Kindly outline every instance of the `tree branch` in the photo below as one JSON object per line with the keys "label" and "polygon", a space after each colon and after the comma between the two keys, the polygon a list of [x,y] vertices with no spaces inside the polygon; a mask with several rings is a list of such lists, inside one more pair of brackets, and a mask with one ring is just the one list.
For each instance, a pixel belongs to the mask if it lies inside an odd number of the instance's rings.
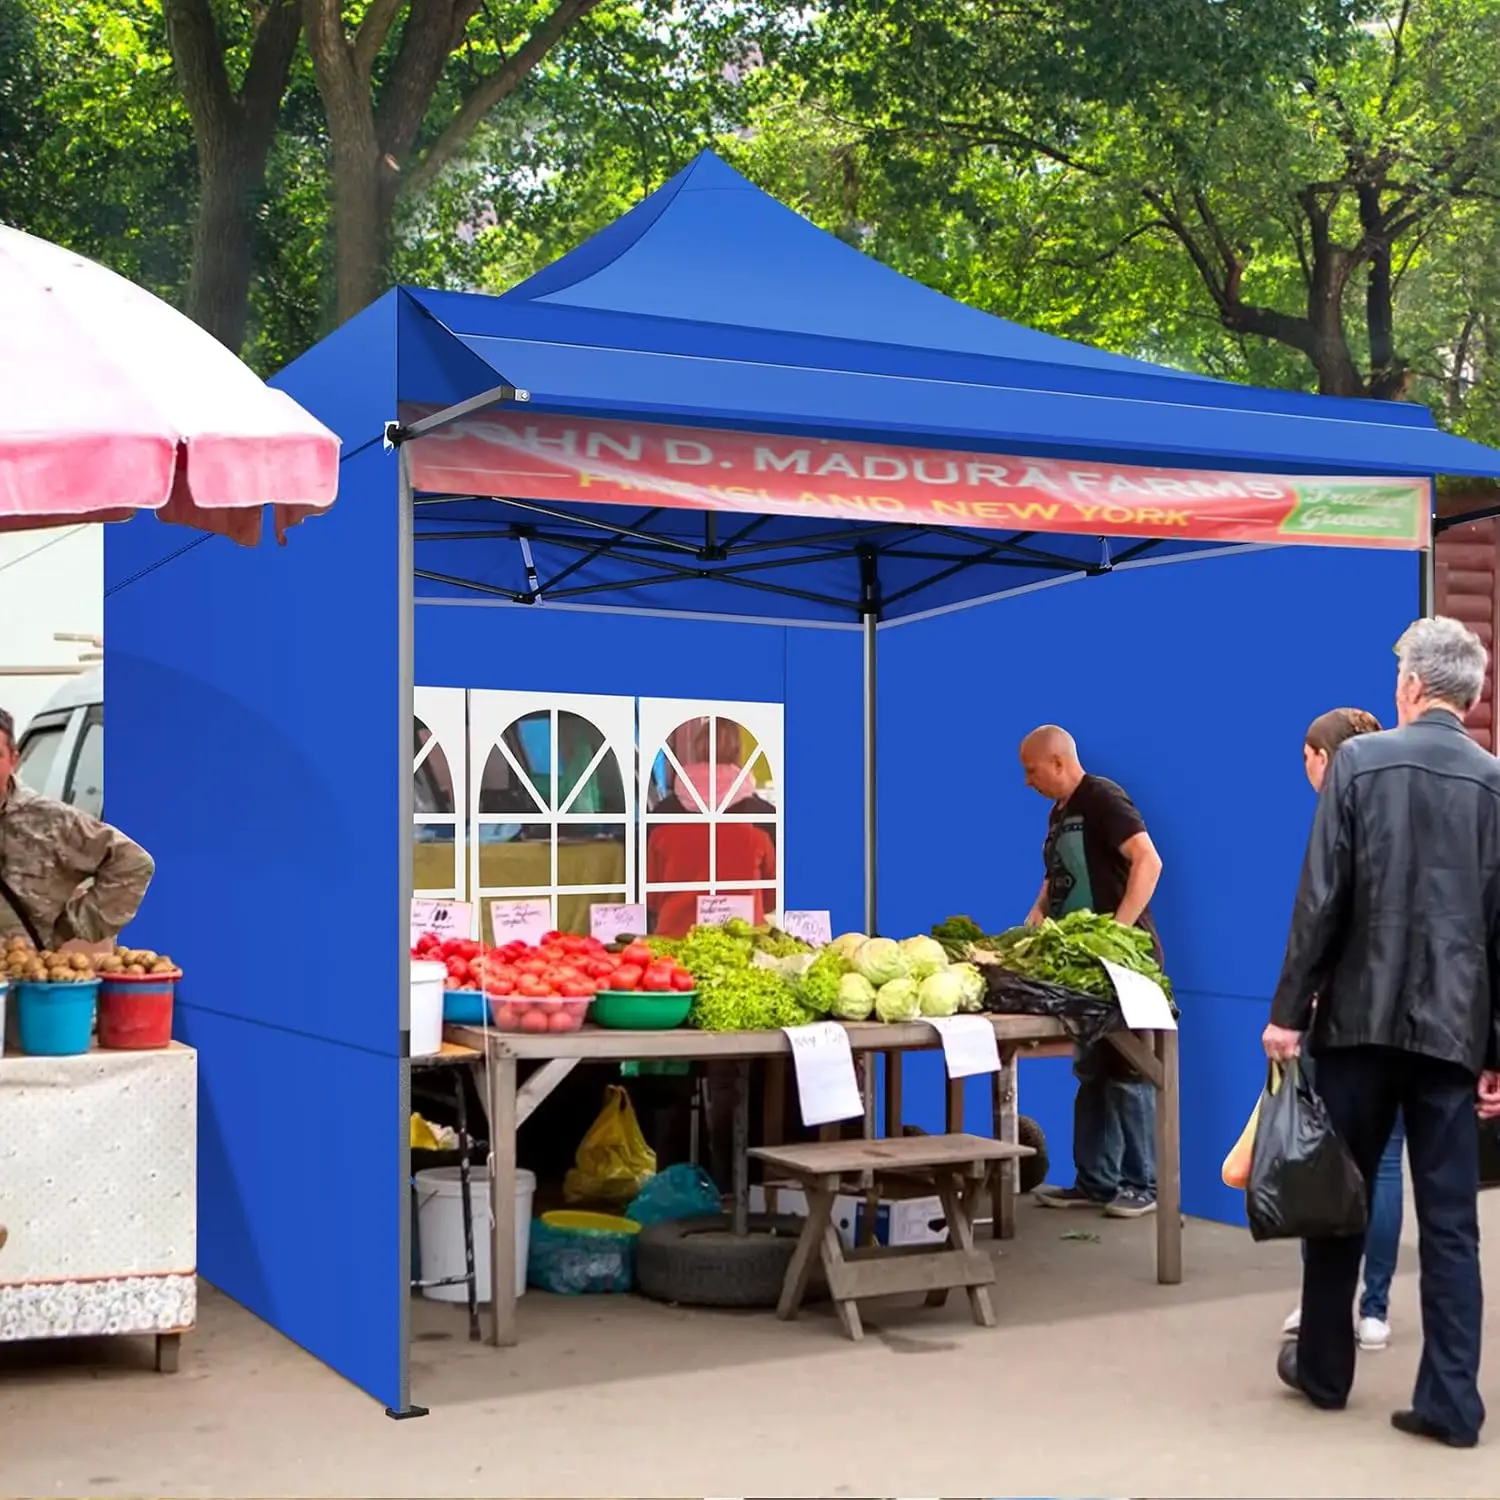
{"label": "tree branch", "polygon": [[552,11],[535,26],[523,43],[492,73],[481,80],[463,101],[462,105],[399,186],[403,195],[421,193],[465,147],[478,125],[525,80],[569,30],[599,4],[601,0],[559,0]]}
{"label": "tree branch", "polygon": [[207,0],[163,0],[163,11],[169,44],[184,101],[202,148],[204,133],[227,133],[234,130],[238,109],[224,64],[223,47]]}
{"label": "tree branch", "polygon": [[356,31],[353,46],[354,64],[361,78],[368,84],[371,78],[374,66],[404,0],[372,0]]}

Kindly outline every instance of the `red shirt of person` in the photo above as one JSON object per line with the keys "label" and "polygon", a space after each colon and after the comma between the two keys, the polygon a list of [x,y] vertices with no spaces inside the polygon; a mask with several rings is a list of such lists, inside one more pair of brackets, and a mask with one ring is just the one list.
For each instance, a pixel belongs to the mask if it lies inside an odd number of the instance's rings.
{"label": "red shirt of person", "polygon": [[[653,932],[664,937],[684,937],[697,920],[697,896],[708,893],[710,825],[705,821],[659,825],[649,831],[647,846],[647,902]],[[754,923],[759,926],[765,919],[767,893],[775,889],[777,848],[764,828],[748,823],[713,824],[715,886],[741,882],[764,882],[766,888],[747,891],[754,903]],[[754,784],[740,773],[740,727],[722,719],[715,735],[717,771],[711,790],[709,767],[688,753],[682,776],[677,777],[671,794],[654,810],[660,813],[681,813],[716,807],[739,786]],[[750,791],[725,810],[734,813],[774,813],[774,806]],[[652,886],[700,883],[702,888],[676,891],[650,890]]]}

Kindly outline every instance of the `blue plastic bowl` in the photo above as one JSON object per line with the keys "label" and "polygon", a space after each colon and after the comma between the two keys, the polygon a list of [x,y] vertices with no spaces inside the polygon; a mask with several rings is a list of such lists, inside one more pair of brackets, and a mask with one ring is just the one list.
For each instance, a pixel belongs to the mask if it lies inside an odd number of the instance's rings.
{"label": "blue plastic bowl", "polygon": [[444,992],[443,1009],[443,1018],[446,1024],[484,1026],[488,1021],[485,997],[479,990],[454,990]]}
{"label": "blue plastic bowl", "polygon": [[94,981],[58,983],[26,981],[16,987],[20,1044],[24,1054],[44,1056],[71,1056],[87,1053],[91,1046],[100,982]]}

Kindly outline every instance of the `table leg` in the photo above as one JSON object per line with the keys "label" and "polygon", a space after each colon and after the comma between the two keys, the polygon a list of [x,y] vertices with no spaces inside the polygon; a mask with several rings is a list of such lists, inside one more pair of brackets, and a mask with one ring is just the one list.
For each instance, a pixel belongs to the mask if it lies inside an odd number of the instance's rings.
{"label": "table leg", "polygon": [[748,1234],[749,1196],[748,1168],[750,1061],[746,1059],[735,1062],[734,1070],[734,1100],[732,1137],[733,1203],[733,1233],[739,1237]]}
{"label": "table leg", "polygon": [[[951,1173],[940,1173],[937,1179],[948,1227],[949,1243],[954,1250],[969,1254],[975,1251],[975,1241],[967,1203],[959,1182]],[[996,1327],[997,1321],[989,1286],[971,1286],[966,1288],[974,1321],[982,1327],[991,1328]]]}
{"label": "table leg", "polygon": [[[1002,1066],[993,1077],[993,1132],[996,1139],[1013,1145],[1018,1143],[1018,1065],[1016,1048],[1001,1049]],[[1001,1163],[990,1176],[991,1194],[992,1238],[1004,1240],[1013,1238],[1015,1233],[1020,1160]]]}
{"label": "table leg", "polygon": [[858,1342],[863,1338],[862,1322],[856,1299],[847,1295],[849,1289],[842,1243],[837,1229],[830,1216],[821,1233],[822,1263],[826,1279],[843,1332],[853,1341]]}
{"label": "table leg", "polygon": [[1157,1240],[1158,1282],[1167,1285],[1181,1284],[1183,1274],[1182,1247],[1179,1058],[1179,1036],[1175,1029],[1155,1033],[1155,1051],[1161,1066],[1162,1082],[1157,1096],[1156,1129],[1158,1184]]}
{"label": "table leg", "polygon": [[492,1057],[489,1069],[491,1156],[491,1248],[492,1294],[491,1343],[499,1347],[511,1347],[518,1343],[515,1280],[517,1132],[516,1119],[517,1063],[514,1057]]}
{"label": "table leg", "polygon": [[461,1203],[464,1241],[466,1286],[470,1341],[479,1342],[482,1336],[478,1312],[470,1160],[471,1141],[467,1119],[467,1103],[463,1071],[451,1066],[448,1071],[454,1083],[455,1105],[460,1162]]}
{"label": "table leg", "polygon": [[181,1337],[180,1333],[157,1334],[155,1341],[155,1367],[157,1372],[167,1374],[176,1373],[179,1368]]}
{"label": "table leg", "polygon": [[815,1266],[821,1256],[824,1230],[831,1226],[836,1194],[827,1188],[807,1188],[808,1214],[786,1274],[776,1313],[780,1320],[793,1320],[797,1317]]}
{"label": "table leg", "polygon": [[[864,1107],[863,1136],[867,1141],[876,1137],[876,1086],[878,1066],[877,1053],[863,1053],[859,1059],[859,1075]],[[862,1185],[864,1192],[864,1218],[859,1228],[858,1243],[861,1248],[867,1248],[875,1243],[879,1202],[879,1187],[873,1172],[867,1171],[862,1174]]]}
{"label": "table leg", "polygon": [[[787,1065],[784,1058],[767,1058],[764,1063],[763,1098],[763,1143],[768,1146],[784,1144],[785,1135]],[[764,1182],[766,1213],[774,1216],[778,1213],[779,1201],[777,1185],[767,1177]]]}
{"label": "table leg", "polygon": [[965,1078],[948,1078],[946,1089],[946,1131],[950,1134],[960,1134],[964,1132],[965,1092]]}

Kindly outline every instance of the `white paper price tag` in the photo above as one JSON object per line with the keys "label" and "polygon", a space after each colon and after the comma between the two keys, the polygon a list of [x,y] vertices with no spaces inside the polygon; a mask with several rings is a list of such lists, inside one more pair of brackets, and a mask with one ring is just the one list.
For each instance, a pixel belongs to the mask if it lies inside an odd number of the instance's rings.
{"label": "white paper price tag", "polygon": [[697,924],[708,926],[720,926],[732,919],[754,922],[754,898],[747,894],[714,894],[698,896],[696,908]]}
{"label": "white paper price tag", "polygon": [[494,945],[498,947],[517,941],[532,945],[539,944],[542,938],[552,927],[551,905],[545,897],[517,900],[494,900],[490,906]]}
{"label": "white paper price tag", "polygon": [[592,937],[601,942],[608,944],[623,936],[639,938],[646,935],[646,908],[640,904],[613,904],[597,903],[590,906],[590,932]]}
{"label": "white paper price tag", "polygon": [[942,1018],[927,1018],[929,1024],[938,1033],[943,1049],[948,1076],[953,1079],[998,1072],[1001,1066],[996,1035],[992,1024],[987,1017],[978,1015],[956,1015]]}
{"label": "white paper price tag", "polygon": [[1154,980],[1106,960],[1101,959],[1114,987],[1127,1027],[1132,1030],[1177,1030],[1168,997]]}
{"label": "white paper price tag", "polygon": [[783,1028],[791,1048],[797,1079],[801,1114],[804,1125],[811,1127],[862,1116],[864,1109],[854,1068],[851,1046],[846,1030],[836,1022],[821,1022],[805,1026]]}
{"label": "white paper price tag", "polygon": [[429,933],[444,940],[456,938],[466,939],[472,936],[473,907],[471,903],[427,898],[414,898],[411,904],[411,940],[413,947],[422,935]]}
{"label": "white paper price tag", "polygon": [[789,911],[784,913],[781,926],[786,933],[815,947],[825,946],[832,941],[831,916],[830,911]]}

